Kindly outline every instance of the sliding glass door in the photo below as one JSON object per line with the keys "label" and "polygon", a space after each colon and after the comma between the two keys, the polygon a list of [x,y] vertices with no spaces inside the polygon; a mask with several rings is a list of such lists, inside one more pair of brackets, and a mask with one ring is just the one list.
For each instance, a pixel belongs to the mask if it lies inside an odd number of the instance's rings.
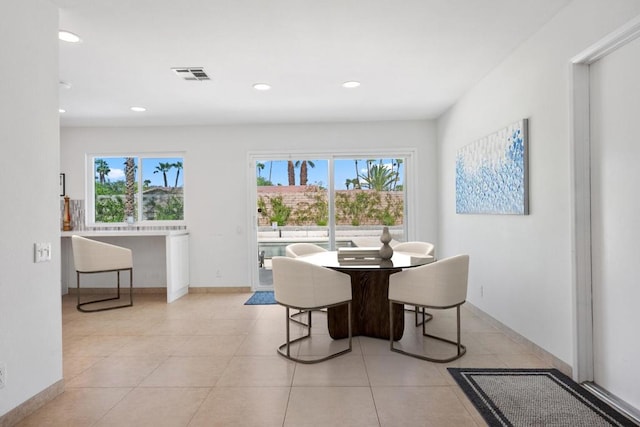
{"label": "sliding glass door", "polygon": [[327,186],[328,178],[328,159],[314,159],[282,160],[274,158],[255,159],[256,183],[256,207],[258,266],[259,287],[272,287],[271,260],[274,256],[284,256],[286,245],[293,242],[310,242],[330,249],[329,233],[328,194]]}
{"label": "sliding glass door", "polygon": [[252,247],[252,253],[257,250],[257,274],[253,279],[254,288],[268,288],[272,286],[271,259],[275,256],[284,256],[286,245],[296,242],[310,242],[331,250],[344,246],[366,246],[379,245],[379,237],[383,226],[388,226],[394,238],[400,241],[405,240],[406,231],[406,174],[407,156],[370,156],[365,157],[328,155],[324,158],[316,155],[300,155],[297,160],[275,156],[251,156],[251,163],[254,173],[256,210],[252,220],[256,226],[256,239]]}

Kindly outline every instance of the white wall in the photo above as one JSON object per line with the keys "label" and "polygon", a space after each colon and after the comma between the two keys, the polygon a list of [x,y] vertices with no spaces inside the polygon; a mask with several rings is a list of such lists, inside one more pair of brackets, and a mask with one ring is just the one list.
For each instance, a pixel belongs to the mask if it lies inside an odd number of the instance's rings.
{"label": "white wall", "polygon": [[[66,173],[68,194],[74,199],[83,199],[85,188],[84,175],[85,153],[99,152],[154,151],[185,151],[186,222],[190,231],[191,285],[196,287],[251,286],[251,269],[258,265],[250,264],[249,244],[252,232],[249,228],[248,214],[256,208],[248,205],[247,191],[252,183],[247,182],[247,168],[254,168],[248,164],[247,153],[256,151],[297,152],[304,150],[323,152],[330,150],[341,153],[351,150],[355,153],[360,149],[416,149],[418,159],[416,217],[419,218],[415,238],[434,241],[437,233],[436,178],[435,123],[426,121],[393,122],[391,122],[190,127],[92,128],[62,128],[61,133],[61,170]],[[221,277],[214,277],[218,269]]]}
{"label": "white wall", "polygon": [[[58,180],[59,164],[58,71],[57,9],[47,0],[3,0],[0,17],[0,133],[2,152],[0,171],[2,206],[0,210],[0,233],[2,240],[0,247],[0,362],[6,365],[6,386],[0,390],[0,416],[62,379],[62,340],[61,336],[59,194]],[[52,262],[34,264],[34,242],[51,242],[53,251]]]}
{"label": "white wall", "polygon": [[[568,5],[549,23],[525,43],[470,91],[451,109],[438,120],[439,205],[439,228],[440,256],[466,252],[471,255],[469,301],[571,366],[573,359],[573,322],[571,254],[571,206],[569,128],[569,61],[575,55],[640,12],[640,2],[633,0],[578,0]],[[516,120],[529,117],[530,148],[529,152],[530,216],[456,215],[455,210],[455,155],[459,148]]]}

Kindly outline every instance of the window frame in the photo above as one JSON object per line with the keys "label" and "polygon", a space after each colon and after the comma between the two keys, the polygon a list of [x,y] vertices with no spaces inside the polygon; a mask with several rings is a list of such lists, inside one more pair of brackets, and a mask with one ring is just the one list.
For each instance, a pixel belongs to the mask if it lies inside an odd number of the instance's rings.
{"label": "window frame", "polygon": [[[86,226],[96,228],[127,228],[132,226],[124,218],[122,222],[95,222],[95,159],[104,158],[123,158],[132,157],[137,159],[138,170],[137,177],[138,191],[136,195],[139,201],[137,204],[137,219],[133,224],[135,226],[186,226],[187,200],[187,174],[185,173],[186,167],[186,153],[182,151],[174,152],[107,152],[85,153],[85,222]],[[182,163],[181,176],[182,180],[183,196],[183,220],[142,220],[143,199],[142,194],[144,181],[143,177],[142,168],[143,159],[149,158],[159,159],[168,158],[182,158]]]}

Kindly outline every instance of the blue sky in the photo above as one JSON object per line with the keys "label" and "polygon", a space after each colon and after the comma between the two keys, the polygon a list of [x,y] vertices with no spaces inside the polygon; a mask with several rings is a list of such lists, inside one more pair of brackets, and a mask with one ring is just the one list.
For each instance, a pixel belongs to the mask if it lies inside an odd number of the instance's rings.
{"label": "blue sky", "polygon": [[[151,180],[151,186],[164,186],[163,176],[162,172],[152,173],[160,162],[165,163],[172,163],[180,162],[184,163],[183,158],[173,157],[171,158],[142,158],[143,162],[142,168],[143,174],[143,180]],[[99,157],[108,163],[110,171],[107,177],[108,181],[115,182],[125,179],[124,172],[124,167],[125,157]],[[175,183],[177,169],[173,168],[167,174],[167,184],[172,187]],[[178,187],[183,186],[183,170],[181,170],[178,182]],[[136,165],[138,160],[136,157]]]}
{"label": "blue sky", "polygon": [[[183,158],[143,158],[143,180],[149,179],[152,186],[164,186],[162,173],[153,173],[159,162],[168,163],[174,163],[180,161],[184,163]],[[334,161],[335,184],[337,189],[346,189],[345,180],[355,178],[356,174],[355,163],[353,159],[338,159]],[[308,184],[320,184],[326,188],[328,184],[328,160],[311,160],[316,167],[308,167]],[[124,157],[100,157],[109,164],[110,172],[106,178],[112,182],[124,180]],[[271,180],[274,185],[288,185],[287,166],[287,160],[274,160],[272,163]],[[269,179],[270,162],[262,159],[261,163],[265,164],[265,168],[259,174],[266,179]],[[170,187],[175,184],[176,169],[172,168],[167,174],[167,180]],[[366,159],[358,159],[358,168],[361,174],[366,175]],[[178,186],[182,186],[184,171],[180,172]],[[401,175],[399,185],[403,183],[404,169],[404,163],[401,168]],[[391,168],[391,159],[382,159],[384,164]],[[299,168],[296,168],[296,184],[299,184]]]}
{"label": "blue sky", "polygon": [[[347,179],[353,179],[356,175],[355,163],[353,159],[339,159],[334,161],[335,185],[337,189],[346,189],[345,183]],[[308,184],[316,184],[320,183],[327,188],[328,180],[328,160],[312,160],[316,167],[308,167]],[[271,175],[271,182],[275,185],[280,185],[288,186],[287,161],[283,160],[278,161],[273,161],[273,165]],[[264,178],[269,180],[269,175],[270,161],[263,160],[259,162],[265,164],[265,168],[259,174]],[[358,159],[358,168],[361,174],[366,174],[366,159]],[[391,168],[391,159],[383,159],[383,164],[387,165]],[[299,168],[296,168],[296,185],[299,185]],[[402,183],[404,174],[404,164],[401,168],[400,184]]]}

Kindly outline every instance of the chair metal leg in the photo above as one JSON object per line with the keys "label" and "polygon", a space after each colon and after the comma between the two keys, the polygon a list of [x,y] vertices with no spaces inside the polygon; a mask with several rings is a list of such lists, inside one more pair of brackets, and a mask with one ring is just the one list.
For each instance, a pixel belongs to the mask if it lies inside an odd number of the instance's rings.
{"label": "chair metal leg", "polygon": [[[81,303],[80,294],[80,272],[77,271],[77,310],[85,313],[104,311],[133,306],[133,269],[123,269],[125,270],[129,270],[130,276],[129,303],[120,305],[104,307],[93,309],[84,308],[85,306],[97,303],[116,300],[119,300],[121,295],[120,288],[120,271],[124,270],[116,270],[117,276],[117,294],[115,297],[111,297],[87,301]],[[89,272],[84,274],[95,273],[93,272]]]}
{"label": "chair metal leg", "polygon": [[393,344],[394,338],[393,333],[394,329],[393,314],[393,302],[389,300],[389,306],[390,332],[389,336],[390,344],[390,350],[393,351],[394,349]]}
{"label": "chair metal leg", "polygon": [[[415,312],[415,325],[416,327],[420,326],[424,326],[425,323],[432,320],[434,316],[430,313],[426,312],[424,307],[423,306],[420,310],[416,305],[414,312]],[[418,316],[418,315],[421,311],[422,316],[422,320],[420,322]]]}
{"label": "chair metal leg", "polygon": [[[341,355],[352,351],[352,331],[351,308],[351,301],[347,302],[348,308],[348,323],[349,327],[348,348],[344,350],[316,359],[301,359],[297,357],[293,357],[290,350],[291,344],[307,339],[311,337],[311,317],[312,311],[320,311],[316,309],[306,309],[292,315],[290,315],[290,308],[286,306],[285,320],[286,322],[286,342],[278,347],[277,352],[282,356],[293,361],[306,364],[311,364],[321,362]],[[307,334],[292,340],[290,337],[290,322],[294,322],[307,327]],[[307,313],[308,317],[308,324],[291,318],[303,313]],[[335,305],[342,305],[343,303]]]}
{"label": "chair metal leg", "polygon": [[[422,325],[425,321],[427,322],[432,320],[433,319],[433,315],[431,313],[427,313],[423,307],[420,311],[415,305],[413,309],[407,308],[405,308],[405,311],[414,313],[415,315],[415,326],[417,327]],[[419,313],[423,313],[423,319],[419,321]]]}
{"label": "chair metal leg", "polygon": [[[302,322],[296,320],[292,320],[290,314],[290,308],[286,306],[286,317],[285,321],[286,325],[286,343],[280,346],[278,350],[279,353],[288,358],[294,360],[290,354],[290,345],[294,343],[310,337],[311,332],[311,328],[306,324]],[[307,334],[294,340],[290,340],[290,321],[293,321],[307,327]],[[286,354],[281,353],[282,348],[286,348]],[[306,313],[308,313],[309,317],[312,315],[310,311]]]}
{"label": "chair metal leg", "polygon": [[[427,334],[426,331],[425,321],[422,322],[422,335],[431,338],[450,344],[455,345],[457,349],[456,355],[449,358],[442,359],[429,357],[422,354],[413,353],[394,347],[393,326],[393,318],[392,313],[394,301],[389,300],[390,326],[390,350],[399,353],[423,360],[439,363],[446,363],[457,359],[463,356],[466,352],[466,347],[461,344],[461,332],[460,309],[460,305],[456,305],[457,325],[457,340],[453,341],[433,335]],[[422,307],[423,316],[425,316],[424,307]],[[418,307],[416,305],[416,312],[418,311]]]}
{"label": "chair metal leg", "polygon": [[292,321],[302,326],[309,327],[313,326],[312,325],[307,323],[305,323],[302,321],[295,318],[303,315],[307,313],[307,311],[303,310],[298,310],[298,312],[290,315],[289,318],[290,316],[291,321]]}
{"label": "chair metal leg", "polygon": [[327,313],[326,309],[319,309],[315,310],[298,310],[298,312],[290,315],[290,317],[292,321],[303,326],[307,326],[311,327],[312,326],[311,322],[313,321],[309,319],[309,324],[307,324],[302,321],[296,319],[296,317],[300,316],[308,312],[308,311],[311,312],[315,311],[316,312]]}

